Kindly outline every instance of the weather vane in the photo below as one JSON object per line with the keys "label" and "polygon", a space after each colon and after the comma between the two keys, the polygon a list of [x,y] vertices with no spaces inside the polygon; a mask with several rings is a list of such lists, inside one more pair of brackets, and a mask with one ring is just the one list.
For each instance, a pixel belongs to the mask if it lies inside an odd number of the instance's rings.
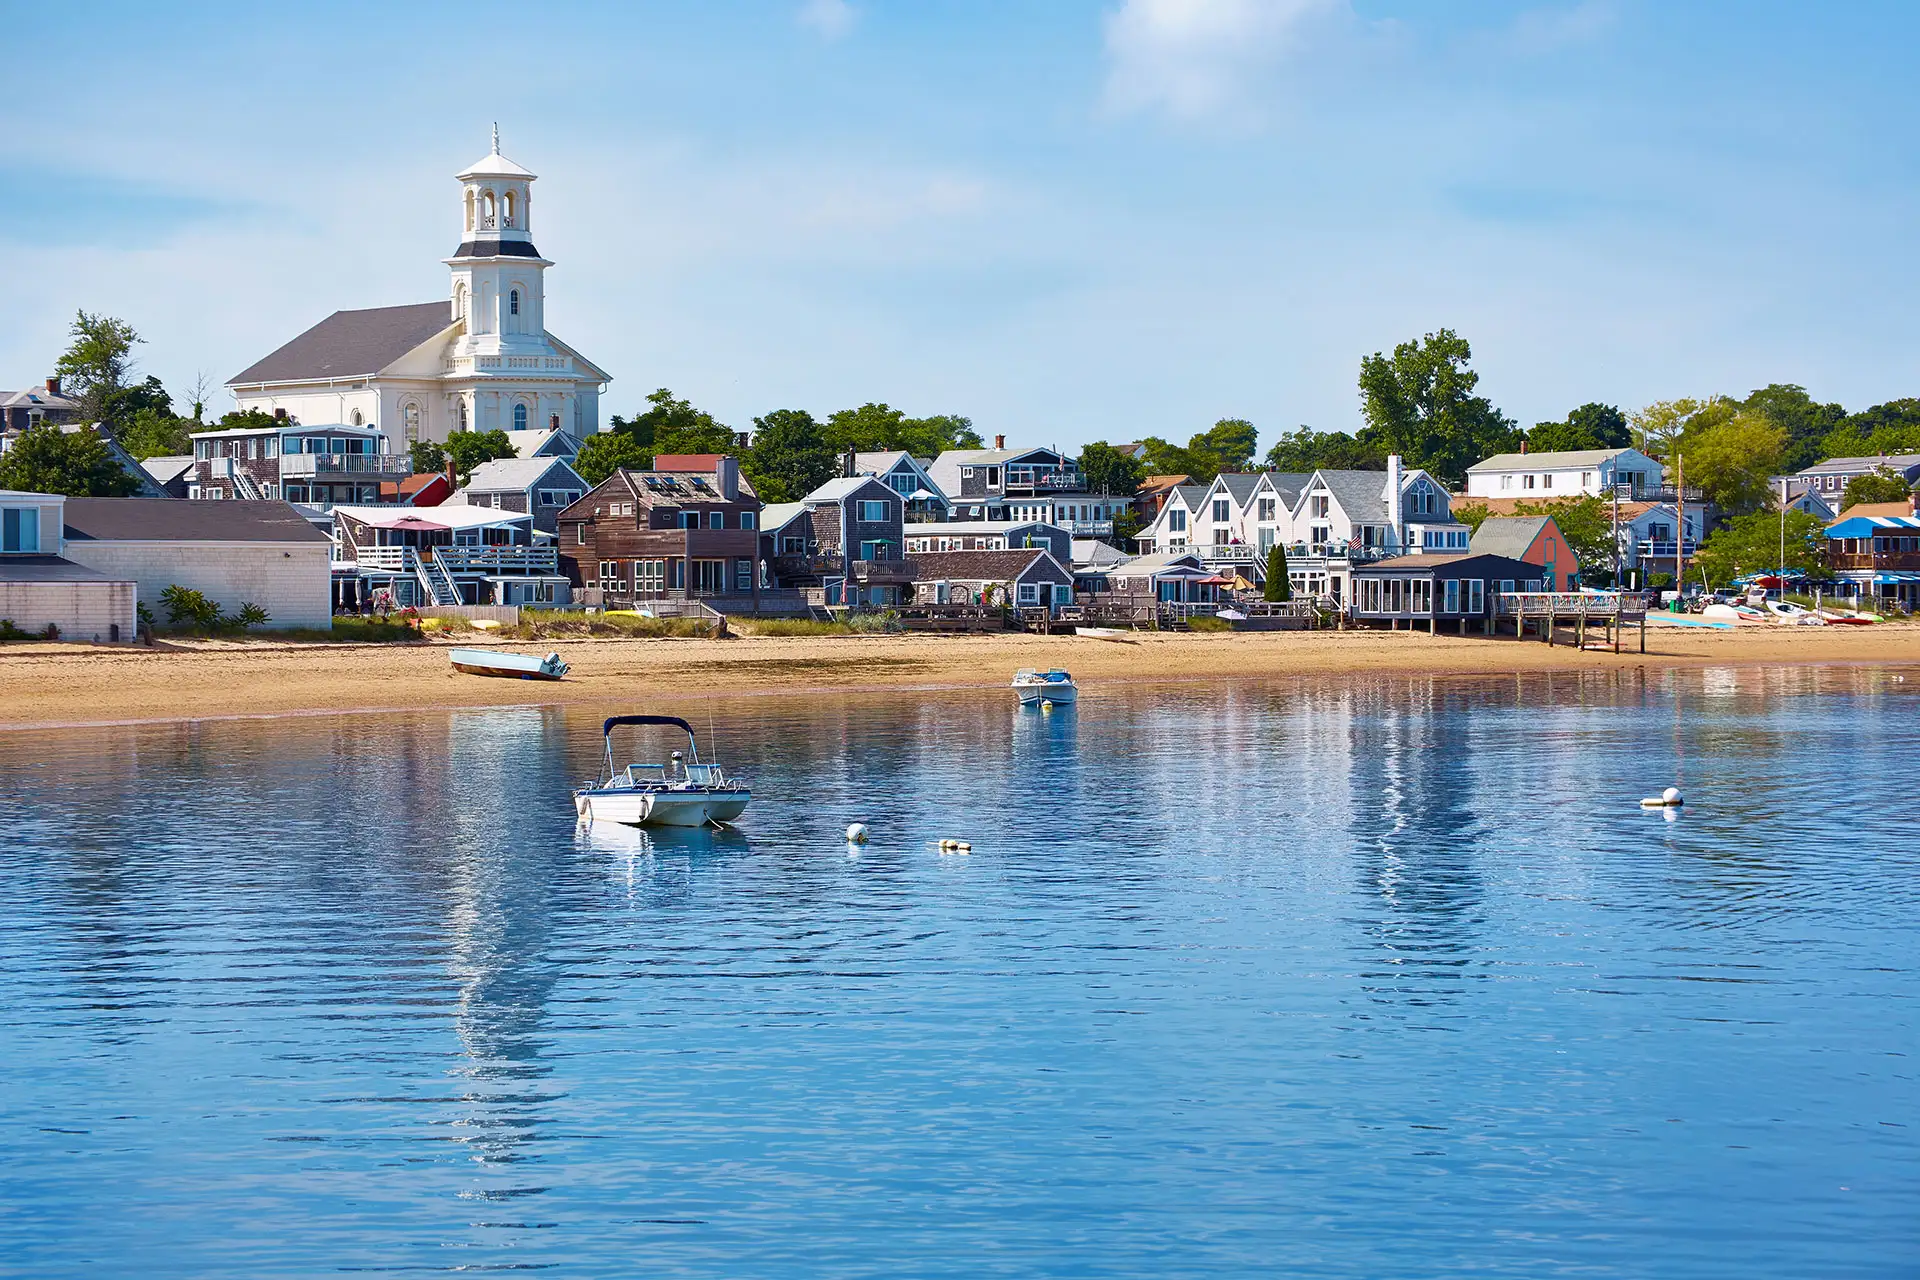
{"label": "weather vane", "polygon": [[497,122],[494,122],[492,130],[492,151],[495,155],[499,153],[499,132]]}

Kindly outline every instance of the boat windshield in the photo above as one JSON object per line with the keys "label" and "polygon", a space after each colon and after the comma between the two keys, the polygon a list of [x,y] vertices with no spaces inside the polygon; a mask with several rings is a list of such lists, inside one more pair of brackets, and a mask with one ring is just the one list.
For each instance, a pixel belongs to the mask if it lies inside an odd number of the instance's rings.
{"label": "boat windshield", "polygon": [[1071,682],[1071,674],[1063,670],[1056,669],[1048,672],[1045,678],[1051,682]]}

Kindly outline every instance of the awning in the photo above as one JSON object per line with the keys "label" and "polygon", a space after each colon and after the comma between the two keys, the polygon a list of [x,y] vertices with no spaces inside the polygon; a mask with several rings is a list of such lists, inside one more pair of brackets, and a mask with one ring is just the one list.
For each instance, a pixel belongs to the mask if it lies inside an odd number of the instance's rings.
{"label": "awning", "polygon": [[431,522],[417,516],[409,515],[396,520],[377,524],[372,527],[394,530],[429,531],[449,531],[451,526]]}
{"label": "awning", "polygon": [[1873,581],[1876,585],[1894,585],[1920,583],[1920,572],[1882,572],[1874,574]]}
{"label": "awning", "polygon": [[909,501],[918,501],[935,500],[938,496],[923,488],[915,491],[909,496]]}

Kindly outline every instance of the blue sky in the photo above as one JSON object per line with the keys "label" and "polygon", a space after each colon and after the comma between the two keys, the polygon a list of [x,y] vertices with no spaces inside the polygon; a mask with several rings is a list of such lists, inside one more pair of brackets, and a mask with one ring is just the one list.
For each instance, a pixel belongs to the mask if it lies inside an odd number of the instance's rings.
{"label": "blue sky", "polygon": [[1920,391],[1915,113],[1920,6],[1582,0],[1470,4],[1423,0],[710,1],[670,5],[6,6],[11,41],[32,50],[40,87],[0,103],[0,249],[14,270],[0,343],[0,387],[43,377],[76,307],[122,315],[146,337],[141,366],[182,393],[201,372],[216,384],[333,310],[443,297],[458,226],[457,170],[484,152],[496,118],[506,154],[538,173],[534,233],[549,258],[549,326],[615,375],[606,411],[629,412],[662,384],[739,425],[776,406],[826,411],[867,400],[972,416],[981,430],[1037,444],[1186,436],[1224,415],[1252,418],[1265,441],[1299,424],[1353,430],[1359,358],[1444,325],[1470,338],[1485,393],[1526,424],[1595,398],[1624,405],[1792,381],[1853,408]]}

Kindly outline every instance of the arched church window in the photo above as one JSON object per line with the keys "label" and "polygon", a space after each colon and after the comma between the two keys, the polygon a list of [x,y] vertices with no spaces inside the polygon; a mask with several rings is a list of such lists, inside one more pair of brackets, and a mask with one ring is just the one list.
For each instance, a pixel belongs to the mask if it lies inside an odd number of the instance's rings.
{"label": "arched church window", "polygon": [[419,404],[410,402],[403,409],[404,434],[406,443],[410,445],[420,441],[420,425],[421,413]]}
{"label": "arched church window", "polygon": [[495,197],[493,192],[489,190],[482,195],[480,230],[492,230],[495,226]]}
{"label": "arched church window", "polygon": [[467,402],[462,398],[457,401],[457,429],[463,431],[467,430],[469,424]]}
{"label": "arched church window", "polygon": [[516,316],[520,314],[520,294],[518,289],[510,290],[509,307],[510,314]]}
{"label": "arched church window", "polygon": [[364,421],[363,414],[358,410],[354,410],[351,415],[351,425],[358,427],[364,425]]}
{"label": "arched church window", "polygon": [[513,409],[513,429],[518,432],[527,430],[528,414],[527,406],[523,404],[516,404]]}
{"label": "arched church window", "polygon": [[467,305],[468,299],[466,286],[462,284],[456,285],[454,306],[456,319],[463,320],[467,318]]}
{"label": "arched church window", "polygon": [[471,233],[474,229],[475,205],[474,194],[471,188],[466,191],[464,203],[465,215],[465,231]]}
{"label": "arched church window", "polygon": [[509,227],[514,226],[515,206],[515,193],[510,189],[504,196],[504,226]]}

